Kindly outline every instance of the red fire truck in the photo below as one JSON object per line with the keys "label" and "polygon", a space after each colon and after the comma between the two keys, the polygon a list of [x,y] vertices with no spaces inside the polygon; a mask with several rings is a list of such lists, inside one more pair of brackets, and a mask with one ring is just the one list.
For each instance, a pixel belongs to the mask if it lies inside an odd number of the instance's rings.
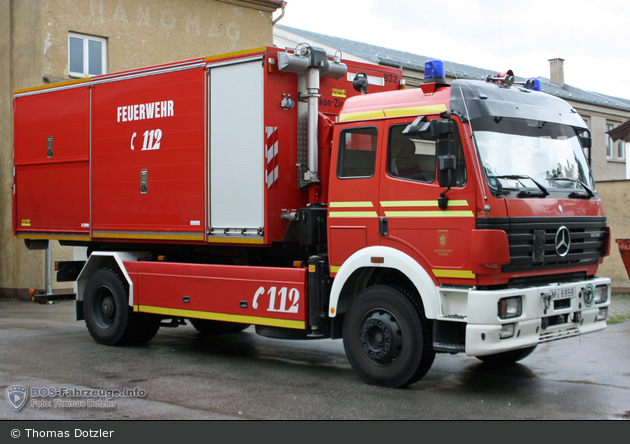
{"label": "red fire truck", "polygon": [[203,334],[238,332],[253,324],[258,335],[285,339],[342,338],[350,364],[365,382],[398,388],[419,380],[430,369],[436,353],[465,353],[492,364],[512,363],[527,357],[539,344],[605,329],[610,296],[610,279],[596,277],[597,268],[610,249],[610,233],[584,151],[591,146],[585,122],[567,102],[540,92],[533,80],[518,84],[510,72],[480,80],[445,81],[443,63],[427,62],[424,85],[405,90],[401,70],[328,57],[323,49],[303,44],[293,49],[266,48],[145,68],[18,91],[14,95],[15,127],[13,231],[31,249],[44,248],[51,239],[68,246],[87,247],[87,260],[59,263],[58,281],[76,281],[77,316],[99,344],[116,345],[149,341],[161,327],[190,323]]}

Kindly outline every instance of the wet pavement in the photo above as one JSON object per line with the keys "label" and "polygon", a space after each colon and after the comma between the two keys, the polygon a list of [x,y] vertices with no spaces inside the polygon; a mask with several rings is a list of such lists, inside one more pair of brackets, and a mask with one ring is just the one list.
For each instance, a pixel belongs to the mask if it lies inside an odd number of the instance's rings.
{"label": "wet pavement", "polygon": [[[259,337],[251,328],[242,333],[208,338],[200,336],[190,325],[175,329],[163,328],[153,340],[142,346],[112,347],[98,345],[91,339],[83,322],[75,321],[75,308],[72,302],[44,305],[21,302],[0,301],[0,389],[2,396],[8,386],[22,385],[31,391],[44,389],[67,390],[78,395],[80,390],[140,390],[145,396],[131,397],[107,397],[107,392],[85,392],[86,396],[29,396],[26,406],[15,412],[3,396],[0,400],[0,419],[26,420],[201,419],[222,420],[226,419],[305,420],[313,419],[398,420],[421,419],[444,420],[479,419],[630,419],[630,320],[610,325],[604,331],[541,345],[533,354],[518,364],[502,369],[493,368],[465,355],[438,355],[432,368],[422,380],[406,389],[389,389],[365,385],[353,371],[347,361],[341,340],[284,341]],[[612,302],[611,315],[630,314],[630,298],[615,296]]]}

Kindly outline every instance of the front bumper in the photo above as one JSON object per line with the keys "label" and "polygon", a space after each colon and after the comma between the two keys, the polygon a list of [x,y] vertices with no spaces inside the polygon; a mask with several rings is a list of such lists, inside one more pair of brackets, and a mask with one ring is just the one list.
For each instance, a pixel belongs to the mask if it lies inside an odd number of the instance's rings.
{"label": "front bumper", "polygon": [[[467,295],[466,334],[465,351],[468,356],[479,356],[498,353],[532,346],[542,343],[572,337],[605,329],[611,297],[610,278],[596,278],[591,280],[534,287],[488,291],[469,291]],[[508,319],[500,319],[498,311],[498,304],[501,299],[520,295],[522,299],[522,312],[519,316]],[[605,300],[597,302],[589,296],[588,290],[594,290],[598,286],[606,295]]]}

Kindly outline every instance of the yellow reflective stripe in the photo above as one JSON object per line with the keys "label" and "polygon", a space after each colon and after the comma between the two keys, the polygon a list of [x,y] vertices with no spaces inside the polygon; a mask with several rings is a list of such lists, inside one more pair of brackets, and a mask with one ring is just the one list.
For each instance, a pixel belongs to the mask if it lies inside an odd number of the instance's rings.
{"label": "yellow reflective stripe", "polygon": [[52,235],[41,234],[35,235],[23,234],[19,234],[17,237],[20,239],[46,240],[59,240],[82,241],[91,241],[91,238],[88,236],[66,235]]}
{"label": "yellow reflective stripe", "polygon": [[388,217],[474,217],[473,211],[450,211],[445,211],[385,211],[385,215]]}
{"label": "yellow reflective stripe", "polygon": [[413,116],[431,114],[438,114],[447,110],[445,104],[438,104],[440,105],[435,105],[416,107],[412,107],[392,109],[388,109],[384,111],[386,117],[395,117],[413,115]]}
{"label": "yellow reflective stripe", "polygon": [[185,233],[175,234],[163,234],[159,232],[156,232],[148,234],[144,234],[141,232],[114,232],[116,231],[109,232],[93,231],[93,238],[104,238],[127,239],[159,240],[182,240],[195,241],[204,240],[204,235],[199,233],[183,234]]}
{"label": "yellow reflective stripe", "polygon": [[[329,217],[333,218],[334,217],[338,218],[351,217],[366,217],[371,218],[378,217],[377,212],[373,211],[334,211],[330,210],[329,213]],[[374,204],[370,201],[356,201],[352,202],[331,202],[329,205],[330,208],[341,208],[345,209],[356,208],[373,208]]]}
{"label": "yellow reflective stripe", "polygon": [[339,121],[362,120],[389,117],[414,116],[432,114],[438,114],[447,110],[446,106],[442,103],[437,105],[415,107],[410,107],[379,110],[364,111],[344,113],[340,114]]}
{"label": "yellow reflective stripe", "polygon": [[329,269],[331,273],[337,273],[339,271],[340,267],[341,266],[330,266]]}
{"label": "yellow reflective stripe", "polygon": [[24,93],[47,89],[55,88],[81,83],[89,82],[93,79],[87,76],[86,78],[76,79],[44,85],[43,85],[16,90],[15,89],[14,94],[17,95]]}
{"label": "yellow reflective stripe", "polygon": [[210,237],[209,235],[208,240],[209,243],[223,243],[246,244],[263,244],[265,239],[259,238],[237,238],[215,237]]}
{"label": "yellow reflective stripe", "polygon": [[134,305],[134,312],[138,312],[187,318],[193,318],[250,324],[272,326],[305,330],[306,326],[304,321],[290,320],[269,318],[254,316],[237,315],[202,311],[188,310],[140,305]]}
{"label": "yellow reflective stripe", "polygon": [[342,113],[339,117],[339,121],[362,120],[380,118],[386,117],[382,110],[376,110],[374,111],[367,111],[348,113]]}
{"label": "yellow reflective stripe", "polygon": [[374,206],[372,202],[370,201],[365,201],[361,202],[330,202],[329,207],[334,208],[373,208]]}
{"label": "yellow reflective stripe", "polygon": [[462,270],[440,269],[433,269],[432,271],[436,277],[455,278],[470,279],[474,279],[475,275],[472,271],[468,270]]}
{"label": "yellow reflective stripe", "polygon": [[210,61],[227,58],[245,55],[261,53],[267,50],[267,47],[261,47],[257,48],[228,53],[205,57],[205,61]]}
{"label": "yellow reflective stripe", "polygon": [[[386,207],[434,207],[438,206],[437,200],[425,200],[421,201],[384,201],[380,202],[381,206]],[[468,202],[465,200],[449,200],[448,206],[468,206]]]}
{"label": "yellow reflective stripe", "polygon": [[368,211],[364,212],[358,211],[329,211],[329,217],[336,217],[340,218],[349,217],[368,217],[373,218],[379,217],[377,213],[373,211],[372,212]]}

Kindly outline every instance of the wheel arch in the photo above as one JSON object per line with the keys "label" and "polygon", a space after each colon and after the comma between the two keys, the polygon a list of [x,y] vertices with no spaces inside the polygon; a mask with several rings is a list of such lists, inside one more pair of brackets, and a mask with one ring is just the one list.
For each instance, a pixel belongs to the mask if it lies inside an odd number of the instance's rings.
{"label": "wheel arch", "polygon": [[[346,312],[351,302],[361,290],[368,287],[374,279],[393,278],[398,279],[395,284],[403,287],[419,296],[424,309],[425,315],[428,319],[437,319],[439,312],[439,299],[438,290],[431,275],[415,260],[403,252],[389,247],[376,246],[365,248],[356,252],[345,261],[335,276],[331,290],[329,306],[329,317],[335,317]],[[375,263],[371,260],[375,257],[382,258],[382,263]]]}
{"label": "wheel arch", "polygon": [[139,252],[95,252],[91,254],[77,279],[77,301],[84,301],[85,289],[90,278],[95,272],[102,268],[110,268],[120,272],[129,286],[129,294],[128,300],[129,306],[133,306],[133,282],[124,265],[123,261],[135,261],[147,254]]}

